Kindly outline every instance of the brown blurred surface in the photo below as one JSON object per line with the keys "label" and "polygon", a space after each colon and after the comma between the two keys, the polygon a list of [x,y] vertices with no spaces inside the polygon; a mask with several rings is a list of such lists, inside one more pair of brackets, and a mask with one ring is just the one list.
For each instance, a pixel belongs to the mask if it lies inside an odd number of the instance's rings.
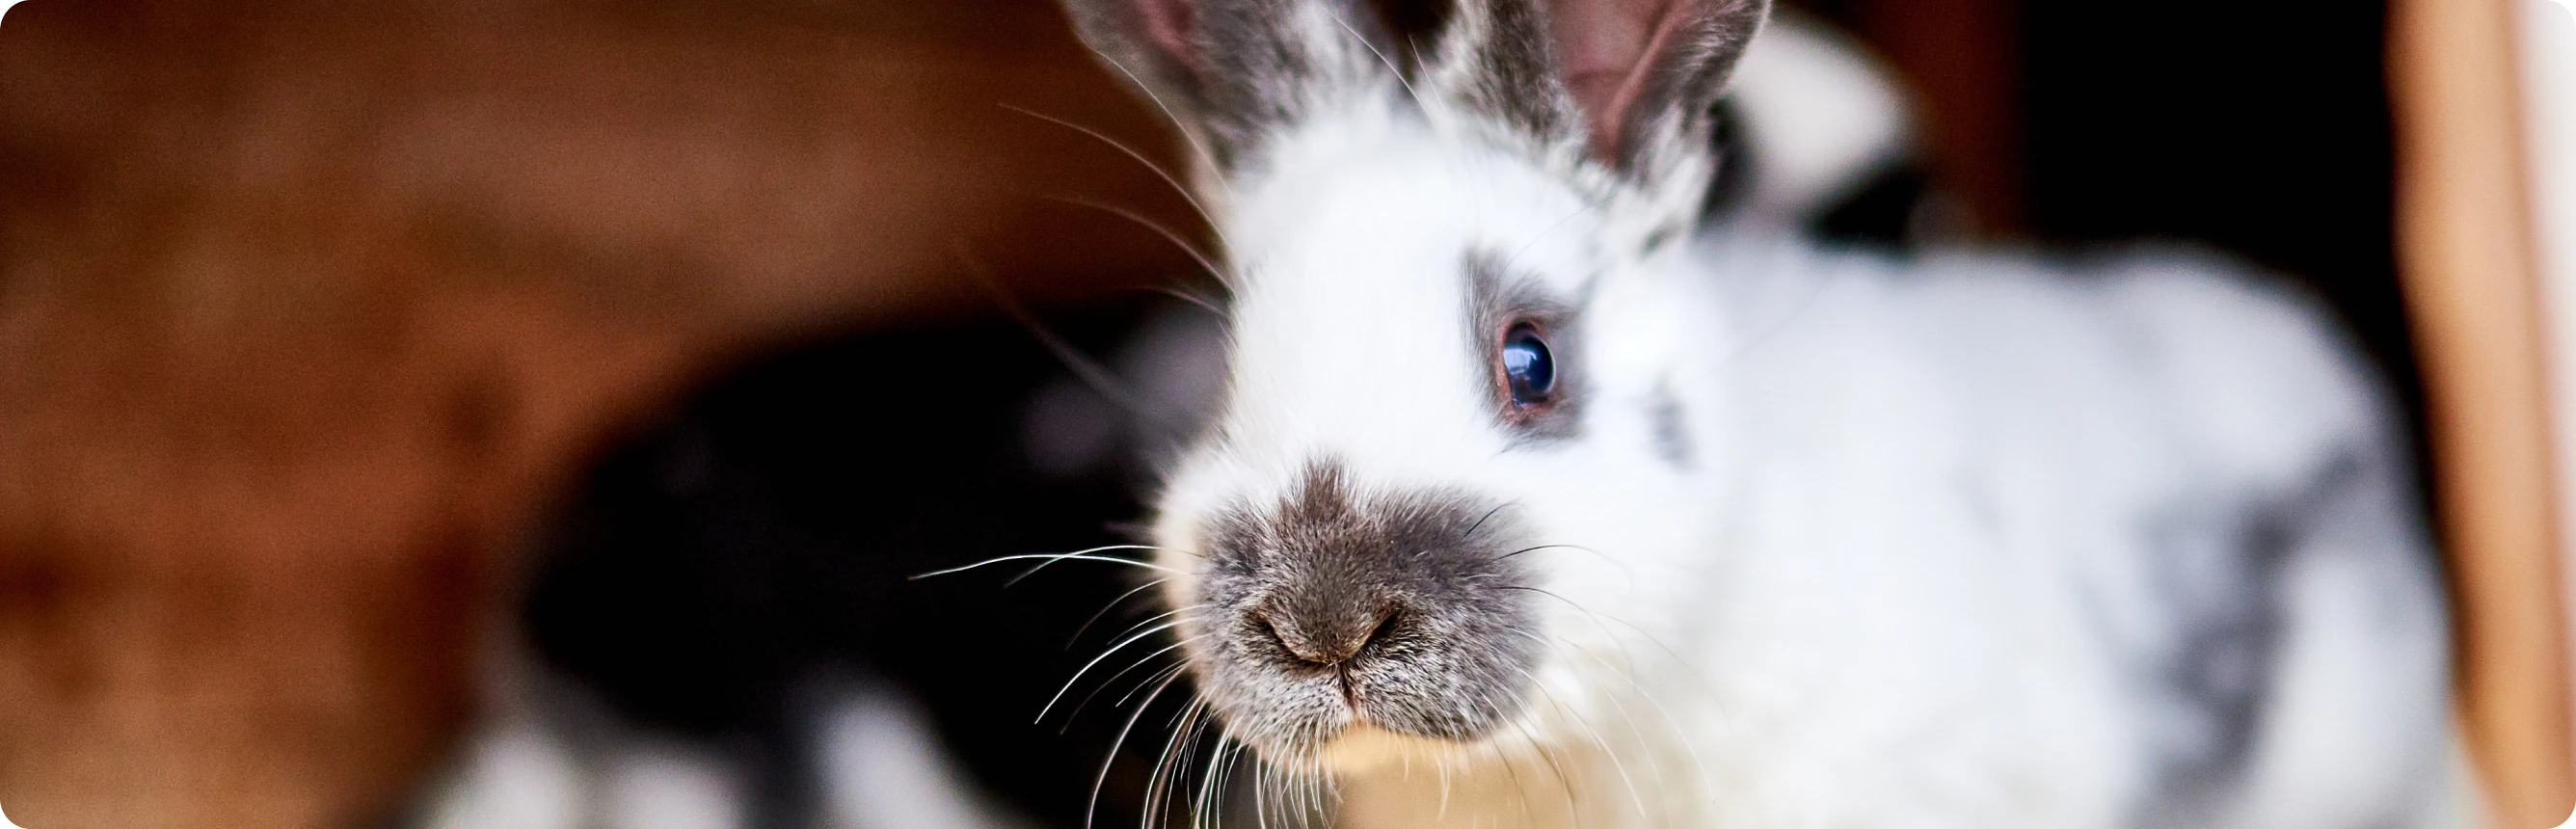
{"label": "brown blurred surface", "polygon": [[2569,661],[2559,564],[2564,518],[2554,514],[2553,448],[2540,274],[2535,265],[2511,4],[2506,0],[2402,0],[2391,7],[2390,76],[2398,123],[2399,253],[2425,376],[2428,422],[2455,607],[2461,733],[2482,775],[2492,823],[2501,829],[2561,826],[2576,800],[2576,754],[2571,748]]}
{"label": "brown blurred surface", "polygon": [[472,705],[476,643],[511,541],[564,475],[626,418],[735,355],[804,331],[986,303],[959,275],[962,249],[1023,294],[1046,300],[1167,278],[1186,260],[1146,230],[1044,196],[1078,196],[1131,207],[1185,227],[1178,200],[1115,149],[1000,106],[1009,103],[1102,129],[1159,156],[1166,139],[1077,50],[1044,0],[556,3],[96,2],[31,0],[0,25],[0,804],[34,827],[345,827],[384,817]]}

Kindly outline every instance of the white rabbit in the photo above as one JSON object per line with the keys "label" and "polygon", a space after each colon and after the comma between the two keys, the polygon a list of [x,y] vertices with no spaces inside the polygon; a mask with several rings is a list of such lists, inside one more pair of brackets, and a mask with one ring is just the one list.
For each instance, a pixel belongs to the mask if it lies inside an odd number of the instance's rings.
{"label": "white rabbit", "polygon": [[1170,465],[1151,530],[1179,643],[1204,713],[1263,770],[1250,807],[1275,825],[1333,793],[1335,822],[1354,827],[2369,827],[2449,825],[2466,809],[2447,726],[2445,607],[2386,399],[2316,306],[2215,262],[2167,252],[2077,268],[2022,257],[1933,255],[1904,265],[1690,232],[1711,169],[1706,111],[1767,10],[1765,0],[1461,0],[1419,72],[1398,71],[1373,16],[1343,0],[1065,0],[1086,42],[1176,119],[1200,162],[1196,190],[1224,242],[1232,302],[1227,394],[1213,426]]}

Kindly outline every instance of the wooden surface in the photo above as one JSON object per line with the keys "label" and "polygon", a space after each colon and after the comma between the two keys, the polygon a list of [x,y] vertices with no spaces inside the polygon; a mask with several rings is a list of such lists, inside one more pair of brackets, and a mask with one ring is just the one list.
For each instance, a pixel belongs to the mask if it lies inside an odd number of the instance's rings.
{"label": "wooden surface", "polygon": [[512,542],[570,469],[659,399],[745,352],[823,328],[982,304],[955,262],[965,248],[1027,296],[1064,297],[1181,274],[1184,259],[1151,233],[1045,195],[1088,196],[1183,224],[1180,202],[1115,149],[999,106],[1010,103],[1101,128],[1157,154],[1166,139],[1078,50],[1045,0],[557,3],[32,0],[10,12],[0,34],[0,801],[19,824],[41,828],[358,827],[385,815],[469,711],[476,643]]}
{"label": "wooden surface", "polygon": [[2399,221],[2401,265],[2425,377],[2438,495],[2458,606],[2461,717],[2498,826],[2510,829],[2557,826],[2576,800],[2576,765],[2571,765],[2567,646],[2561,599],[2540,293],[2533,263],[2509,6],[2505,0],[2400,0],[2391,17],[2391,83],[2399,126]]}

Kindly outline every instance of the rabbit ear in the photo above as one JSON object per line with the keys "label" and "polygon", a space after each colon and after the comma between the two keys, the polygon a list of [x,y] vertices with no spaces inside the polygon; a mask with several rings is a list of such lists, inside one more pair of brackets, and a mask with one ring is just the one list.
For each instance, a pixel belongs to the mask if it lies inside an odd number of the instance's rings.
{"label": "rabbit ear", "polygon": [[1129,78],[1195,136],[1202,137],[1220,168],[1232,168],[1257,140],[1300,118],[1313,103],[1339,90],[1394,77],[1363,38],[1376,31],[1375,16],[1354,11],[1349,0],[1063,0],[1083,41],[1109,64],[1112,74]]}
{"label": "rabbit ear", "polygon": [[1703,153],[1712,109],[1729,73],[1768,13],[1769,0],[1461,0],[1460,16],[1443,48],[1443,85],[1470,106],[1549,141],[1580,139],[1594,159],[1631,177],[1651,180],[1675,165],[1681,155]]}

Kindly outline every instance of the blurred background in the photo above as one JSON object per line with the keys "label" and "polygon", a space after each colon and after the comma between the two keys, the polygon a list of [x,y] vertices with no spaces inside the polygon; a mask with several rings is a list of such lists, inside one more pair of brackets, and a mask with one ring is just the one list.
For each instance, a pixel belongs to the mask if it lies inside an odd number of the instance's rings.
{"label": "blurred background", "polygon": [[[1047,0],[386,0],[382,2],[29,0],[0,25],[0,804],[27,827],[415,826],[512,706],[593,711],[618,733],[664,734],[759,780],[756,816],[789,815],[815,799],[790,743],[844,699],[877,700],[927,724],[1004,819],[1078,826],[1120,711],[1030,721],[1058,684],[1146,612],[1116,603],[1132,578],[1067,566],[1005,589],[1006,573],[908,582],[907,576],[992,555],[1113,544],[1136,514],[1136,472],[1158,437],[1080,381],[1087,359],[1123,372],[1200,336],[1165,289],[1210,290],[1160,225],[1202,239],[1186,204],[1112,141],[1170,164],[1170,136],[1081,50]],[[1886,151],[1862,157],[1797,225],[1829,243],[1906,248],[1975,241],[2083,251],[2142,238],[2216,247],[2289,275],[2330,300],[2421,417],[2426,411],[2399,276],[2390,7],[2369,1],[1783,0],[1890,80],[1906,115]],[[1134,814],[1154,747],[1099,780],[1105,820]],[[2563,812],[2563,745],[2535,786]],[[1078,647],[1064,641],[1105,603],[1114,608]]]}

